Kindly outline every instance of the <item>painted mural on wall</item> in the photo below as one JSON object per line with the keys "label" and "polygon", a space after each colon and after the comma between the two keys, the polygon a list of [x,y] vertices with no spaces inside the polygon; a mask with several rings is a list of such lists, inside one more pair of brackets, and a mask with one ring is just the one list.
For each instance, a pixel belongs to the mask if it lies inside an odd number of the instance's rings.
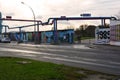
{"label": "painted mural on wall", "polygon": [[[10,35],[11,40],[13,41],[17,41],[22,40],[24,43],[24,41],[27,42],[33,42],[35,40],[35,36],[37,36],[37,40],[41,43],[51,43],[55,40],[54,39],[53,31],[45,31],[37,33],[31,32],[27,32],[17,33],[19,32],[13,33],[9,33]],[[74,34],[74,30],[72,29],[68,29],[70,30],[59,30],[57,31],[58,37],[58,41],[62,43],[73,43]]]}

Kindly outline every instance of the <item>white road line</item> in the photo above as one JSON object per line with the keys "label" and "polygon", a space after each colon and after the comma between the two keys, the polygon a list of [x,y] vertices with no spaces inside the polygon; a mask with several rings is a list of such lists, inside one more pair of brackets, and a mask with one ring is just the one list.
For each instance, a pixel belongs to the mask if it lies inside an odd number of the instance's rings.
{"label": "white road line", "polygon": [[[97,59],[93,59],[80,57],[74,56],[76,57],[71,57],[71,58],[79,59],[89,61],[98,62],[96,61],[106,62],[111,64],[120,65],[120,62],[116,62],[110,61],[109,62],[104,60]],[[69,57],[69,58],[70,58],[70,57]]]}
{"label": "white road line", "polygon": [[96,63],[90,62],[81,61],[68,59],[60,58],[56,58],[45,56],[43,58],[54,60],[63,61],[71,62],[76,63],[81,63],[86,64],[99,66],[111,68],[114,68],[117,69],[115,68],[120,69],[120,67],[118,66],[109,65]]}
{"label": "white road line", "polygon": [[15,54],[17,55],[30,57],[36,57],[38,55],[32,54],[21,53],[19,54]]}
{"label": "white road line", "polygon": [[[0,48],[0,51],[4,51],[15,52],[19,52],[20,54],[18,55],[22,55],[25,56],[23,55],[28,56],[34,56],[35,58],[35,54],[41,55],[52,56],[53,56],[54,59],[56,57],[69,58],[70,60],[75,59],[79,59],[79,61],[84,61],[89,62],[93,61],[91,62],[97,62],[98,61],[107,63],[115,65],[120,65],[120,63],[118,62],[108,61],[97,59],[83,58],[84,57],[71,56],[73,57],[70,56],[58,54],[55,54],[42,52],[31,51],[29,50],[30,51],[26,50],[15,49],[7,48]],[[17,55],[17,54],[16,53],[16,55]]]}
{"label": "white road line", "polygon": [[12,49],[8,48],[10,49],[6,48],[0,48],[0,51],[4,51],[15,52],[25,53],[30,54],[41,54],[50,55],[54,55],[56,54],[52,54],[41,52],[32,51],[28,50],[30,51],[26,50],[22,50],[16,49]]}
{"label": "white road line", "polygon": [[29,44],[21,44],[19,45],[29,46],[42,47],[47,47],[45,48],[49,47],[48,48],[50,47],[57,48],[55,47],[60,48],[70,48],[83,49],[92,49],[84,45],[78,45],[66,46],[67,45],[63,46],[59,45],[60,46],[50,45],[45,46],[47,45],[35,45],[31,44],[33,45]]}

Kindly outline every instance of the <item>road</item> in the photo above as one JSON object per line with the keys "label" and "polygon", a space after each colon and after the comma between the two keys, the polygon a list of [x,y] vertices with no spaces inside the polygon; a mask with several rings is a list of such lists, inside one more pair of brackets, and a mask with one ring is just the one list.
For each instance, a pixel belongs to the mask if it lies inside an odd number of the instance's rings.
{"label": "road", "polygon": [[119,49],[120,47],[113,46],[101,45],[86,45],[78,44],[80,45],[75,44],[67,45],[45,45],[43,44],[39,45],[25,44],[7,43],[0,43],[0,56],[8,56],[19,57],[33,59],[42,61],[51,62],[59,64],[63,64],[71,66],[83,68],[93,70],[102,72],[111,74],[120,75],[120,51]]}

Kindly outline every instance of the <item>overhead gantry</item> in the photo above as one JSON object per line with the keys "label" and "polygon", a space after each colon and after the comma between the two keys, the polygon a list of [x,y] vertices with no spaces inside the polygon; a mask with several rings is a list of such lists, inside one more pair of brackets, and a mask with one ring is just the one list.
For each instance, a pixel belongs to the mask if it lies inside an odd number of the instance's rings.
{"label": "overhead gantry", "polygon": [[111,20],[112,19],[116,20],[116,18],[114,17],[72,17],[60,16],[62,17],[57,17],[49,18],[47,22],[43,22],[40,20],[30,20],[16,19],[4,19],[4,18],[0,20],[9,21],[22,21],[33,22],[37,22],[37,24],[29,25],[22,26],[18,27],[11,27],[13,28],[8,27],[8,29],[12,29],[19,28],[20,33],[21,32],[21,28],[29,27],[32,26],[37,25],[37,32],[39,32],[39,25],[43,25],[41,26],[48,25],[52,25],[53,24],[54,29],[53,34],[54,38],[54,42],[55,44],[58,43],[58,38],[57,25],[57,21],[67,20],[65,21],[74,20],[101,20],[102,27],[103,26],[105,26],[106,20]]}
{"label": "overhead gantry", "polygon": [[54,43],[58,43],[58,39],[57,26],[57,21],[61,21],[66,20],[66,21],[73,20],[101,20],[101,25],[104,26],[105,26],[106,20],[112,20],[110,19],[116,20],[116,17],[70,17],[62,16],[58,18],[57,17],[53,18],[49,18],[47,22],[43,23],[43,25],[49,25],[53,24],[54,30],[54,34],[53,32],[54,36]]}
{"label": "overhead gantry", "polygon": [[[35,22],[36,24],[27,25],[23,26],[18,26],[20,27],[16,26],[18,27],[10,27],[7,25],[3,25],[4,28],[5,26],[5,34],[6,34],[7,27],[9,29],[14,29],[18,28],[20,33],[21,33],[22,30],[20,29],[33,26],[37,26],[37,31],[34,31],[35,35],[35,43],[39,43],[38,42],[37,38],[38,40],[37,36],[39,31],[39,25],[42,25],[42,21],[40,20],[32,20],[18,19],[11,19],[7,18],[9,19],[5,18],[7,19],[3,18],[1,19],[0,20],[7,21],[16,21],[29,22]],[[6,36],[7,35],[5,35],[5,36]]]}

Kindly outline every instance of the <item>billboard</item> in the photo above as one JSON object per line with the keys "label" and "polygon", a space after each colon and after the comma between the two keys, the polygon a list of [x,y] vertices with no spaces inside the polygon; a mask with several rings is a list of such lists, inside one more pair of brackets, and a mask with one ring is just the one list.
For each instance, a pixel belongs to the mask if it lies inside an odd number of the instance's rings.
{"label": "billboard", "polygon": [[105,28],[99,29],[101,28],[96,28],[95,32],[96,44],[109,44],[110,40],[110,28]]}

